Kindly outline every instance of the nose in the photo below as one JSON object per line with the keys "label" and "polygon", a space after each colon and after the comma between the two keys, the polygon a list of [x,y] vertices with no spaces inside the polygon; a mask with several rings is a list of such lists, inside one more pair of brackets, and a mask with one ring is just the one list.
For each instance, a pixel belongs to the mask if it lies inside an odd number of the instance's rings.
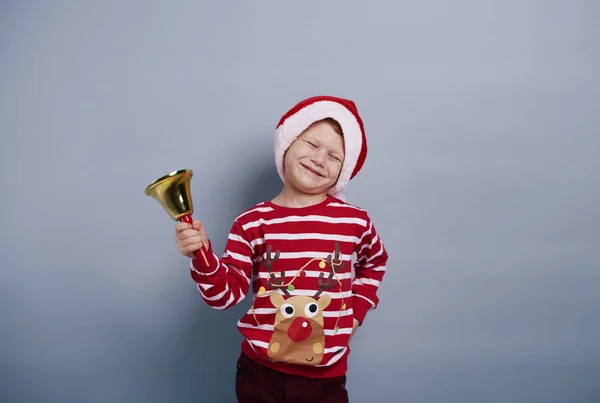
{"label": "nose", "polygon": [[325,156],[324,156],[322,151],[318,150],[313,153],[311,157],[311,161],[317,165],[322,167],[324,164],[324,162]]}
{"label": "nose", "polygon": [[312,327],[310,323],[306,318],[298,317],[293,321],[289,327],[287,332],[290,339],[295,342],[301,342],[307,339],[312,333]]}

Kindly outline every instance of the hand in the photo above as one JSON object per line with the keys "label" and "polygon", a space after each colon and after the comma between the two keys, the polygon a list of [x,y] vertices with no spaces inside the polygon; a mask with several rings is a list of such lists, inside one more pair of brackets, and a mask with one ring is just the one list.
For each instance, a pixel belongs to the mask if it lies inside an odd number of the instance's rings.
{"label": "hand", "polygon": [[353,336],[357,329],[360,325],[360,322],[355,318],[353,318],[353,329],[351,335],[349,339],[349,343],[351,341]]}
{"label": "hand", "polygon": [[176,240],[180,253],[191,259],[195,257],[195,252],[201,248],[204,244],[206,250],[209,246],[207,233],[199,220],[193,220],[192,224],[181,222],[176,223]]}

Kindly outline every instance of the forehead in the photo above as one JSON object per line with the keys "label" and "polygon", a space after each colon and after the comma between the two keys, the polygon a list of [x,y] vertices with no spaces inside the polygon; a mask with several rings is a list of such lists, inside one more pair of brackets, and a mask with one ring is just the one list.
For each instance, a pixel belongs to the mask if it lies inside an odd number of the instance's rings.
{"label": "forehead", "polygon": [[317,122],[305,130],[298,138],[308,138],[312,139],[317,140],[330,146],[340,149],[340,151],[344,151],[344,140],[343,135],[339,134],[335,128],[330,124],[326,122]]}

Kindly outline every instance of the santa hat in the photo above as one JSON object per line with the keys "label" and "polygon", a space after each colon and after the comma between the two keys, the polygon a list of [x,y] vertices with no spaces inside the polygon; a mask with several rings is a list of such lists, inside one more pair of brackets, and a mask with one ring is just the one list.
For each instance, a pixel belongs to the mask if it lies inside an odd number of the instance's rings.
{"label": "santa hat", "polygon": [[331,118],[338,122],[343,131],[345,151],[345,157],[339,178],[333,187],[327,193],[343,200],[345,200],[342,191],[353,177],[359,172],[365,161],[367,153],[367,143],[363,123],[354,102],[350,100],[331,96],[316,96],[301,101],[284,114],[277,125],[275,132],[275,139],[274,143],[276,168],[283,181],[283,161],[286,150],[304,130],[314,123],[327,118]]}

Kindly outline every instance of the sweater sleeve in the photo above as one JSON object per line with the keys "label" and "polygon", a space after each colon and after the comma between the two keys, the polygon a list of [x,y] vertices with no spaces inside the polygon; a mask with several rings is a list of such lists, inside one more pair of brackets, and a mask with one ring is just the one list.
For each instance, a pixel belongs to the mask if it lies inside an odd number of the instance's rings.
{"label": "sweater sleeve", "polygon": [[366,227],[356,248],[357,258],[355,265],[355,277],[353,281],[353,316],[362,324],[368,311],[376,309],[379,301],[377,294],[381,282],[385,273],[388,255],[382,242],[372,222],[368,218]]}
{"label": "sweater sleeve", "polygon": [[204,267],[199,258],[192,258],[190,265],[190,273],[197,286],[200,295],[205,302],[214,309],[225,310],[236,305],[244,299],[248,291],[251,280],[254,253],[253,248],[239,222],[235,221],[230,231],[223,256],[219,258],[214,252],[210,243],[207,252],[209,267]]}

